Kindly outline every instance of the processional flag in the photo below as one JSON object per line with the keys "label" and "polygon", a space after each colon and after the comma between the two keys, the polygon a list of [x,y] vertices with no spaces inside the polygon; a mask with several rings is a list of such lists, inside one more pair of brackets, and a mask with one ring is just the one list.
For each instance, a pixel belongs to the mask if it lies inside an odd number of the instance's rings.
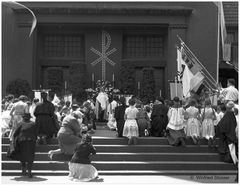
{"label": "processional flag", "polygon": [[[205,67],[198,59],[193,53],[182,40],[179,36],[177,36],[179,39],[181,43],[181,47],[180,52],[181,52],[183,61],[185,61],[185,62],[189,68],[189,69],[197,79],[197,83],[201,78],[202,80],[199,84],[194,87],[193,88],[194,91],[198,91],[196,87],[198,87],[202,84],[204,84],[204,86],[211,90],[212,89],[216,89],[217,87],[217,82]],[[192,83],[196,83],[194,79]]]}
{"label": "processional flag", "polygon": [[181,82],[182,80],[183,93],[184,97],[189,97],[190,95],[190,91],[193,90],[196,92],[202,83],[204,79],[204,76],[199,71],[201,68],[197,63],[191,60],[183,53],[183,49],[181,49],[177,48],[177,53],[178,71],[178,78]]}

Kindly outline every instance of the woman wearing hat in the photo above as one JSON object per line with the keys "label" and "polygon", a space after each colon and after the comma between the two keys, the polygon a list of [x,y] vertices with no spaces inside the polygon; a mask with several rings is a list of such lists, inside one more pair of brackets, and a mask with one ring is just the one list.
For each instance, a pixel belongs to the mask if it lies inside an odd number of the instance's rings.
{"label": "woman wearing hat", "polygon": [[97,178],[98,177],[98,173],[96,168],[92,165],[91,166],[90,156],[94,154],[96,154],[96,150],[92,144],[92,137],[86,134],[84,136],[83,134],[82,140],[81,142],[77,144],[74,154],[68,165],[69,165],[69,176],[70,180],[79,181],[89,181]]}
{"label": "woman wearing hat", "polygon": [[[26,113],[21,117],[23,117],[23,121],[21,122],[19,127],[16,130],[13,136],[15,144],[15,147],[17,147],[16,157],[15,159],[19,160],[21,162],[22,174],[23,175],[28,175],[29,178],[33,177],[32,176],[32,172],[31,172],[35,154],[35,145],[37,137],[37,128],[35,123],[30,121],[31,116],[30,113]],[[28,169],[28,173],[26,172]]]}

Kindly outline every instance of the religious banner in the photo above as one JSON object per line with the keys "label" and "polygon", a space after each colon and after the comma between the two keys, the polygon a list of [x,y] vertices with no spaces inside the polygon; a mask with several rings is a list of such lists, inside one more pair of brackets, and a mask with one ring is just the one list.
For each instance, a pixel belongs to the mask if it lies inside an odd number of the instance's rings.
{"label": "religious banner", "polygon": [[196,60],[190,53],[186,47],[183,47],[181,48],[182,60],[185,62],[189,69],[193,74],[194,75],[198,73],[200,71],[202,71],[202,67],[200,66]]}
{"label": "religious banner", "polygon": [[182,84],[180,82],[170,81],[170,94],[171,100],[175,97],[179,97],[180,100],[184,99],[183,98],[183,93]]}
{"label": "religious banner", "polygon": [[209,97],[211,101],[212,105],[217,106],[218,105],[217,100],[218,102],[218,98],[217,94],[211,94],[213,95],[209,95],[211,96]]}
{"label": "religious banner", "polygon": [[[42,102],[41,94],[42,92],[46,92],[49,98],[49,91],[51,91],[51,89],[37,89],[39,90],[31,90],[34,91],[34,97],[40,100],[38,101],[41,102]],[[41,86],[39,87],[41,88]]]}
{"label": "religious banner", "polygon": [[41,91],[34,91],[34,97],[40,100],[38,101],[41,102]]}
{"label": "religious banner", "polygon": [[116,63],[112,61],[109,57],[112,54],[118,50],[115,48],[111,48],[113,49],[107,50],[110,48],[111,42],[111,37],[109,33],[103,30],[102,33],[102,40],[101,47],[102,45],[101,52],[92,47],[90,49],[93,53],[99,56],[99,58],[98,58],[91,63],[92,66],[94,66],[100,62],[101,62],[102,67],[101,68],[102,77],[102,81],[105,81],[106,79],[106,63],[108,63],[113,66],[115,66]]}

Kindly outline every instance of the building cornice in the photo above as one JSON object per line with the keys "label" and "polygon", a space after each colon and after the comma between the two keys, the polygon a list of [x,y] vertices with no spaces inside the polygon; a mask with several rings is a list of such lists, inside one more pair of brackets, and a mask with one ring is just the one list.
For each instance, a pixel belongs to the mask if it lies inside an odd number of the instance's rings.
{"label": "building cornice", "polygon": [[169,24],[169,28],[174,29],[187,29],[188,25],[187,27],[187,24]]}
{"label": "building cornice", "polygon": [[[137,15],[158,16],[188,16],[192,14],[193,9],[190,8],[180,7],[165,6],[161,7],[120,7],[103,7],[94,6],[90,7],[73,7],[69,8],[63,7],[31,7],[31,10],[37,15],[44,15],[48,14],[55,15],[134,15],[132,16]],[[24,14],[28,13],[26,9],[14,9],[15,14]]]}

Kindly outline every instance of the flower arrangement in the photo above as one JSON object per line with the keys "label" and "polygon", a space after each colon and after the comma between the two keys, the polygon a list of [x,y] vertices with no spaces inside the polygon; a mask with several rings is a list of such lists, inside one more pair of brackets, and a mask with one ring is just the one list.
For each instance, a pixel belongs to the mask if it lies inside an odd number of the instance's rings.
{"label": "flower arrangement", "polygon": [[120,90],[113,87],[111,83],[112,82],[107,81],[99,80],[97,81],[95,87],[96,85],[95,89],[91,88],[86,89],[85,91],[89,94],[90,94],[92,98],[96,97],[100,91],[101,89],[105,91],[104,92],[108,94],[108,96],[112,96],[116,94],[120,93]]}

